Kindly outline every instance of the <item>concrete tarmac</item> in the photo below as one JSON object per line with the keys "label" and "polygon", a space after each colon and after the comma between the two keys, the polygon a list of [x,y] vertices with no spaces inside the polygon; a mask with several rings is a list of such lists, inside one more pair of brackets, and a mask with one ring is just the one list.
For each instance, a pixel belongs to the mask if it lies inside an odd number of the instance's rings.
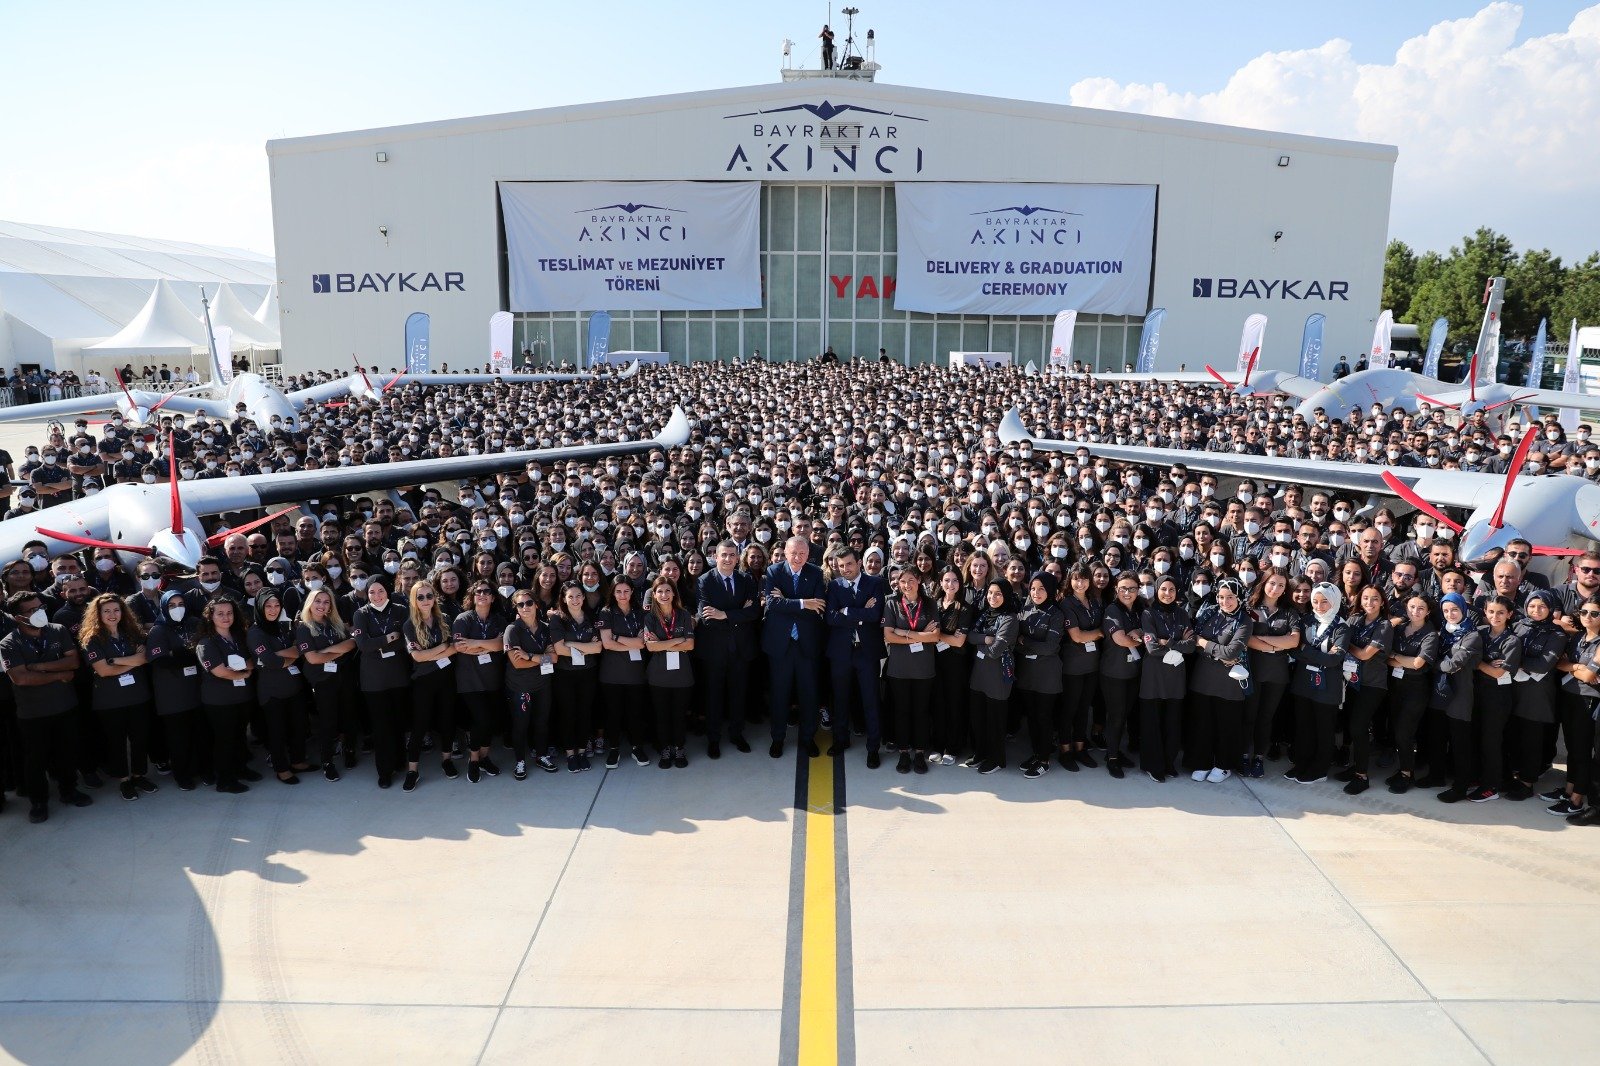
{"label": "concrete tarmac", "polygon": [[167,777],[159,794],[125,803],[107,786],[88,810],[54,809],[48,824],[30,827],[15,801],[0,818],[0,1056],[25,1063],[129,1062],[484,1063],[557,1056],[562,1062],[959,1063],[1065,1054],[1108,1063],[1170,1057],[1201,1063],[1290,1056],[1297,1062],[1528,1063],[1578,1061],[1600,1041],[1600,1002],[1590,970],[1600,947],[1600,833],[1546,815],[1540,802],[1439,805],[1431,792],[1346,798],[1336,785],[1295,786],[1276,778],[1213,785],[1055,770],[1041,780],[941,767],[922,777],[866,770],[860,744],[838,762],[727,753],[715,763],[694,743],[688,770],[637,768],[447,782],[429,760],[418,792],[378,791],[369,759],[336,784],[310,773],[294,788],[266,780],[241,797],[179,792]]}

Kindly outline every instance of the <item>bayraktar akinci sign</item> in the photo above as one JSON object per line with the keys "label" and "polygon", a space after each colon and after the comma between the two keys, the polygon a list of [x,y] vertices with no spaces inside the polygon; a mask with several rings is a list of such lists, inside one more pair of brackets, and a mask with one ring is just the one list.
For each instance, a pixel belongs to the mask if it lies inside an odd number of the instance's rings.
{"label": "bayraktar akinci sign", "polygon": [[500,185],[510,278],[510,309],[515,311],[755,309],[761,305],[759,182],[508,182]]}
{"label": "bayraktar akinci sign", "polygon": [[898,245],[896,309],[936,313],[1052,315],[1064,309],[1114,315],[1143,315],[1147,309],[1152,265],[1156,188],[1151,186],[949,183],[902,183],[895,184]]}

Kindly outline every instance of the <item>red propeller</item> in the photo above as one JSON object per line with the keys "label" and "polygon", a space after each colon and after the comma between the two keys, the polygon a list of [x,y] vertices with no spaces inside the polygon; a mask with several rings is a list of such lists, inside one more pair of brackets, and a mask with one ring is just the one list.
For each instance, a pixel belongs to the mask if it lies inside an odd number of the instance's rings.
{"label": "red propeller", "polygon": [[371,381],[355,353],[352,353],[352,358],[355,364],[358,373],[362,378],[366,385],[369,392],[375,394],[379,391],[373,388]]}
{"label": "red propeller", "polygon": [[1537,428],[1529,427],[1512,457],[1506,473],[1501,499],[1489,522],[1491,529],[1500,529],[1503,525],[1504,511],[1516,478],[1533,446],[1538,434]]}
{"label": "red propeller", "polygon": [[1478,355],[1475,350],[1469,365],[1468,383],[1469,385],[1469,401],[1476,402],[1476,386],[1478,359]]}
{"label": "red propeller", "polygon": [[1450,518],[1432,504],[1423,498],[1412,488],[1397,477],[1390,471],[1385,470],[1382,475],[1385,484],[1399,497],[1421,512],[1431,516],[1441,523],[1451,528],[1457,533],[1462,533],[1464,526]]}
{"label": "red propeller", "polygon": [[1520,396],[1515,396],[1488,406],[1482,408],[1483,413],[1488,413],[1504,406],[1522,403],[1535,398],[1537,394],[1533,393],[1528,393]]}
{"label": "red propeller", "polygon": [[171,498],[171,530],[173,534],[181,536],[183,531],[182,512],[182,505],[179,490],[179,479],[175,446],[175,435],[169,432],[168,439],[169,478]]}
{"label": "red propeller", "polygon": [[293,505],[243,525],[222,530],[208,537],[205,544],[209,547],[217,547],[223,544],[226,538],[234,534],[243,534],[274,521],[277,518],[299,509],[299,505]]}
{"label": "red propeller", "polygon": [[[1259,355],[1260,349],[1258,345],[1248,356],[1242,380],[1237,387],[1243,388],[1248,386],[1250,378]],[[1235,388],[1234,384],[1228,380],[1208,363],[1204,368],[1215,380],[1229,388]]]}
{"label": "red propeller", "polygon": [[120,544],[63,532],[59,532],[36,526],[36,532],[43,536],[92,548],[104,548],[117,551],[125,551],[147,556],[154,555],[154,550],[146,546]]}
{"label": "red propeller", "polygon": [[1418,400],[1440,408],[1455,410],[1460,410],[1460,404],[1453,404],[1444,402],[1419,393],[1417,395]]}

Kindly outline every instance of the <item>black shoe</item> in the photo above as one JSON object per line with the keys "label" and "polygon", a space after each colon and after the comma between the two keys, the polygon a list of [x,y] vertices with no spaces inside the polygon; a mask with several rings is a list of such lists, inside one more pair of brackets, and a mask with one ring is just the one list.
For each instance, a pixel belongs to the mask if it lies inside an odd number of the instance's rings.
{"label": "black shoe", "polygon": [[630,754],[633,760],[638,766],[648,766],[650,761],[647,753],[643,746],[639,745],[632,746]]}
{"label": "black shoe", "polygon": [[388,789],[392,787],[392,774],[382,774],[378,776],[378,787],[381,789]]}
{"label": "black shoe", "polygon": [[1048,760],[1035,760],[1029,762],[1023,769],[1022,773],[1025,778],[1031,780],[1043,777],[1047,771],[1050,764]]}
{"label": "black shoe", "polygon": [[1515,801],[1525,801],[1533,796],[1533,789],[1525,783],[1519,780],[1514,780],[1500,792],[1503,799]]}
{"label": "black shoe", "polygon": [[237,781],[228,783],[219,783],[216,787],[216,791],[220,793],[231,794],[242,794],[249,791],[249,786],[242,782]]}
{"label": "black shoe", "polygon": [[1369,778],[1363,777],[1353,777],[1345,786],[1343,790],[1346,795],[1355,796],[1367,791],[1370,786]]}
{"label": "black shoe", "polygon": [[910,752],[906,751],[900,752],[896,767],[896,772],[902,774],[910,774],[912,767],[912,757]]}
{"label": "black shoe", "polygon": [[1579,813],[1584,809],[1565,797],[1546,808],[1547,813],[1558,816],[1568,817]]}
{"label": "black shoe", "polygon": [[527,779],[528,774],[526,760],[519,759],[514,763],[513,778],[519,781]]}
{"label": "black shoe", "polygon": [[1405,794],[1412,788],[1414,783],[1412,777],[1403,773],[1397,773],[1388,778],[1388,789],[1391,793],[1399,795]]}
{"label": "black shoe", "polygon": [[132,778],[133,783],[140,792],[146,794],[152,794],[159,791],[159,787],[146,777],[140,775]]}
{"label": "black shoe", "polygon": [[179,775],[175,775],[175,781],[180,791],[187,792],[195,791],[196,784],[193,779]]}
{"label": "black shoe", "polygon": [[1413,779],[1413,786],[1420,789],[1435,789],[1442,788],[1449,784],[1448,780],[1442,776],[1435,775],[1431,773],[1420,778]]}
{"label": "black shoe", "polygon": [[814,759],[820,757],[820,750],[814,739],[813,740],[805,742],[804,747],[807,757]]}
{"label": "black shoe", "polygon": [[92,798],[77,790],[73,790],[60,794],[60,801],[65,805],[78,808],[89,807],[93,802]]}
{"label": "black shoe", "polygon": [[547,773],[554,774],[559,772],[559,768],[555,761],[548,754],[537,757],[536,764],[540,770]]}
{"label": "black shoe", "polygon": [[323,775],[327,781],[336,782],[340,780],[341,776],[338,769],[332,761],[323,764]]}
{"label": "black shoe", "polygon": [[137,789],[133,784],[131,780],[123,780],[119,785],[119,793],[124,800],[131,801],[139,799],[139,793]]}
{"label": "black shoe", "polygon": [[217,776],[211,772],[206,772],[200,775],[200,782],[207,787],[214,787],[217,783]]}
{"label": "black shoe", "polygon": [[769,754],[771,758],[776,759],[781,758],[784,752],[784,742],[781,740],[774,740],[769,747]]}
{"label": "black shoe", "polygon": [[684,749],[678,748],[675,752],[673,760],[673,766],[680,769],[687,768],[689,764]]}
{"label": "black shoe", "polygon": [[260,782],[264,777],[252,768],[246,766],[239,771],[238,776],[240,780],[249,783],[253,783]]}
{"label": "black shoe", "polygon": [[999,767],[995,762],[989,761],[982,761],[978,767],[978,774],[983,775],[991,774],[998,771]]}
{"label": "black shoe", "polygon": [[354,769],[358,764],[358,756],[356,752],[352,750],[346,750],[343,759],[345,769]]}
{"label": "black shoe", "polygon": [[831,744],[828,750],[829,757],[835,757],[841,755],[851,747],[851,743],[847,740],[843,742],[835,742]]}
{"label": "black shoe", "polygon": [[31,805],[28,817],[31,824],[39,824],[45,822],[48,818],[48,807],[45,805]]}
{"label": "black shoe", "polygon": [[868,770],[877,770],[881,765],[881,756],[879,748],[873,748],[867,753],[866,766]]}
{"label": "black shoe", "polygon": [[479,782],[481,777],[481,770],[479,762],[475,760],[469,760],[467,771],[467,775],[469,782],[475,784]]}
{"label": "black shoe", "polygon": [[608,770],[617,768],[620,762],[620,751],[616,748],[607,748],[605,756],[605,766]]}
{"label": "black shoe", "polygon": [[743,754],[748,754],[751,750],[751,746],[742,734],[736,733],[730,737],[731,742],[737,751]]}
{"label": "black shoe", "polygon": [[1348,783],[1356,779],[1357,775],[1353,768],[1346,768],[1333,776],[1335,781],[1342,783]]}
{"label": "black shoe", "polygon": [[152,765],[155,770],[159,775],[166,776],[170,776],[172,771],[170,761],[154,761]]}
{"label": "black shoe", "polygon": [[926,754],[922,752],[916,752],[913,758],[913,769],[916,774],[927,774],[929,764]]}
{"label": "black shoe", "polygon": [[459,772],[453,760],[451,759],[444,759],[441,763],[442,772],[447,779],[455,779],[459,776]]}
{"label": "black shoe", "polygon": [[1491,786],[1481,785],[1470,792],[1467,797],[1470,802],[1477,803],[1494,800],[1499,797],[1499,790]]}
{"label": "black shoe", "polygon": [[1600,825],[1600,808],[1592,804],[1580,812],[1567,816],[1566,821],[1570,824],[1581,826],[1593,826]]}
{"label": "black shoe", "polygon": [[287,777],[275,775],[277,780],[286,785],[296,785],[300,783],[300,778],[291,771]]}
{"label": "black shoe", "polygon": [[1456,803],[1468,797],[1468,790],[1459,786],[1453,786],[1441,792],[1436,797],[1440,802],[1447,803]]}
{"label": "black shoe", "polygon": [[666,748],[661,751],[657,764],[658,768],[664,770],[671,769],[673,764],[672,752],[670,748]]}
{"label": "black shoe", "polygon": [[83,772],[80,776],[80,782],[85,788],[94,789],[100,788],[104,784],[102,777],[95,771],[91,770]]}
{"label": "black shoe", "polygon": [[[1078,766],[1091,769],[1098,768],[1098,763],[1087,749],[1080,749],[1071,753],[1073,758]],[[1073,769],[1071,766],[1066,768]]]}
{"label": "black shoe", "polygon": [[499,777],[500,771],[496,763],[490,758],[486,756],[480,759],[479,764],[481,772],[486,776],[491,777]]}
{"label": "black shoe", "polygon": [[414,792],[418,786],[419,782],[419,772],[413,770],[407,772],[403,781],[402,790],[407,793]]}
{"label": "black shoe", "polygon": [[1121,759],[1107,759],[1107,765],[1108,773],[1115,779],[1122,779],[1126,776]]}
{"label": "black shoe", "polygon": [[708,743],[707,754],[709,758],[715,760],[720,759],[721,755],[720,742],[713,740]]}
{"label": "black shoe", "polygon": [[1057,761],[1062,768],[1070,772],[1077,772],[1080,768],[1079,753],[1071,751],[1061,751],[1057,753]]}
{"label": "black shoe", "polygon": [[1157,783],[1164,783],[1166,776],[1158,772],[1149,771],[1144,771],[1151,780]]}
{"label": "black shoe", "polygon": [[1558,787],[1547,791],[1540,793],[1538,798],[1548,803],[1551,803],[1568,799],[1568,793],[1565,787]]}

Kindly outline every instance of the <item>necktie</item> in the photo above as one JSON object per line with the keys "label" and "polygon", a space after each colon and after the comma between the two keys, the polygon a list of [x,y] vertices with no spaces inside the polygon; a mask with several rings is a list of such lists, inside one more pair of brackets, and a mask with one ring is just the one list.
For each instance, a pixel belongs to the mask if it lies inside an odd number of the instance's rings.
{"label": "necktie", "polygon": [[731,574],[724,577],[725,588],[731,598],[734,594],[733,580]]}

